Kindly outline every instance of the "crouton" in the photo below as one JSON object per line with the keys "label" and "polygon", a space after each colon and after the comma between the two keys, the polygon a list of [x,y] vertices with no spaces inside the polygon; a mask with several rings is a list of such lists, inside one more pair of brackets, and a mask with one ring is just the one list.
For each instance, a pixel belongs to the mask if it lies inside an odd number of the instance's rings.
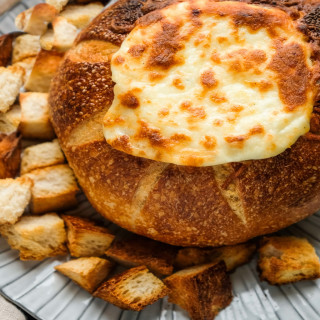
{"label": "crouton", "polygon": [[24,138],[43,139],[50,139],[54,138],[55,134],[49,118],[48,95],[47,93],[31,92],[20,93],[21,117],[21,122],[20,129],[22,134]]}
{"label": "crouton", "polygon": [[163,297],[167,294],[168,290],[161,280],[156,277],[144,266],[139,266],[128,270],[111,278],[105,282],[94,292],[94,296],[102,299],[124,309],[139,311]]}
{"label": "crouton", "polygon": [[306,279],[315,279],[320,277],[320,264],[319,259],[314,249],[308,241],[307,239],[290,236],[282,237],[275,236],[273,237],[267,237],[263,238],[261,247],[259,249],[259,257],[258,266],[260,270],[260,278],[267,281],[271,284],[284,284]]}
{"label": "crouton", "polygon": [[102,256],[107,248],[110,246],[114,238],[114,235],[110,234],[107,228],[102,227],[97,225],[93,222],[87,219],[74,216],[66,215],[62,215],[62,219],[63,218],[67,227],[67,231],[68,247],[71,255],[75,257],[96,256]]}
{"label": "crouton", "polygon": [[25,34],[16,38],[14,45],[12,57],[12,63],[15,63],[27,58],[37,56],[37,55],[40,50],[40,38],[41,37],[27,34]]}
{"label": "crouton", "polygon": [[19,105],[13,105],[10,110],[5,113],[0,113],[0,132],[2,133],[9,134],[15,132],[18,128],[21,121],[21,109]]}
{"label": "crouton", "polygon": [[56,270],[68,277],[83,288],[91,293],[104,281],[112,269],[113,265],[110,261],[97,257],[84,257],[72,260],[55,267]]}
{"label": "crouton", "polygon": [[15,101],[19,93],[21,87],[23,83],[24,69],[18,66],[10,66],[6,68],[0,66],[0,112],[4,113],[8,111]]}
{"label": "crouton", "polygon": [[21,143],[20,144],[21,135],[16,132],[11,132],[13,133],[7,134],[0,133],[0,179],[9,178],[14,178],[18,171],[20,165]]}
{"label": "crouton", "polygon": [[68,2],[68,0],[46,0],[46,3],[53,6],[54,7],[55,7],[58,12],[60,12]]}
{"label": "crouton", "polygon": [[18,36],[22,34],[21,32],[12,32],[14,33],[5,34],[1,36],[0,37],[0,67],[5,67],[10,63],[12,58],[13,44],[14,39]]}
{"label": "crouton", "polygon": [[68,165],[64,164],[57,165],[34,170],[26,174],[33,182],[31,202],[31,209],[32,213],[37,214],[43,213],[45,212],[66,209],[77,205],[76,195],[79,190],[72,170]]}
{"label": "crouton", "polygon": [[16,223],[28,205],[31,197],[31,190],[32,182],[29,178],[25,177],[20,177],[16,179],[0,179],[0,200],[1,204],[0,219],[0,225],[7,224],[12,224]]}
{"label": "crouton", "polygon": [[218,314],[220,310],[224,308],[230,304],[232,300],[231,284],[230,279],[226,271],[225,262],[221,261],[218,263],[210,264],[192,267],[179,271],[164,279],[164,282],[169,290],[169,301],[178,305],[187,311],[193,320],[198,320],[213,319]]}
{"label": "crouton", "polygon": [[61,149],[57,139],[56,139],[51,142],[47,142],[31,146],[25,149],[22,158],[21,165],[21,169],[20,171],[22,175],[33,170],[50,166],[64,163],[64,156]]}
{"label": "crouton", "polygon": [[47,50],[52,50],[54,45],[54,31],[52,29],[48,29],[40,38],[40,44],[42,49]]}
{"label": "crouton", "polygon": [[29,91],[40,92],[48,92],[49,90],[51,80],[55,74],[63,58],[64,53],[59,52],[55,51],[47,51],[42,49],[37,56],[34,66],[28,79],[25,85],[25,89]]}
{"label": "crouton", "polygon": [[52,23],[54,35],[53,38],[53,48],[59,51],[66,51],[71,48],[76,37],[77,36],[78,30],[74,25],[70,23],[63,17],[58,16]]}
{"label": "crouton", "polygon": [[16,18],[15,23],[18,29],[23,31],[32,35],[42,35],[47,29],[48,24],[53,21],[54,17],[56,16],[58,12],[55,7],[49,4],[45,3],[40,3],[31,8],[26,10],[19,14]]}
{"label": "crouton", "polygon": [[60,14],[60,16],[65,18],[68,22],[80,29],[81,29],[87,26],[91,20],[97,16],[103,9],[104,6],[100,3],[98,2],[94,2],[96,3],[92,3],[85,5],[67,5],[64,9]]}
{"label": "crouton", "polygon": [[181,269],[197,265],[210,263],[213,262],[218,262],[222,260],[226,263],[227,271],[232,271],[237,267],[248,262],[254,253],[256,249],[256,245],[252,242],[245,243],[231,246],[227,246],[216,248],[183,248],[179,250],[174,263],[177,268]]}
{"label": "crouton", "polygon": [[13,66],[18,66],[23,68],[24,69],[23,84],[24,85],[27,81],[35,64],[36,58],[37,57],[30,57],[19,61],[19,62],[14,63]]}
{"label": "crouton", "polygon": [[1,233],[7,240],[12,249],[16,249],[20,251],[20,260],[42,260],[48,257],[50,257],[67,254],[67,249],[65,245],[66,237],[63,220],[55,213],[49,213],[42,216],[23,216],[20,221],[13,225],[6,225],[1,228]]}
{"label": "crouton", "polygon": [[173,264],[176,251],[175,247],[139,236],[134,236],[128,239],[114,242],[109,249],[105,252],[106,256],[118,263],[127,267],[133,267],[141,265],[146,265],[153,273],[160,275],[170,275],[173,270]]}

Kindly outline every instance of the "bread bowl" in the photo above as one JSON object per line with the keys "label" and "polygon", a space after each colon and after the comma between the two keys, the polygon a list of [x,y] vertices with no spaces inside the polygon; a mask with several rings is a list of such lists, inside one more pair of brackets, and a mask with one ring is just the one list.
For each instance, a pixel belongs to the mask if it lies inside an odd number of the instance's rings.
{"label": "bread bowl", "polygon": [[[138,157],[116,149],[121,147],[108,144],[103,134],[103,118],[113,101],[113,82],[111,77],[110,60],[133,27],[137,19],[147,15],[144,21],[155,19],[160,9],[175,4],[171,1],[124,1],[120,0],[100,14],[78,37],[73,48],[67,54],[51,86],[49,102],[53,125],[66,156],[90,202],[99,213],[122,227],[139,234],[167,243],[184,246],[216,246],[240,243],[256,236],[273,232],[305,218],[320,208],[320,169],[319,117],[316,102],[309,119],[311,131],[301,135],[294,144],[278,155],[263,159],[224,163],[212,166],[180,165]],[[261,15],[261,10],[276,10],[299,25],[312,45],[313,79],[317,79],[317,16],[319,11],[313,2],[298,1],[294,3],[273,2],[261,4],[226,3],[238,8],[239,15],[247,16],[249,8]],[[317,91],[317,85],[314,81],[307,84]],[[313,101],[318,100],[316,91],[312,97]]]}

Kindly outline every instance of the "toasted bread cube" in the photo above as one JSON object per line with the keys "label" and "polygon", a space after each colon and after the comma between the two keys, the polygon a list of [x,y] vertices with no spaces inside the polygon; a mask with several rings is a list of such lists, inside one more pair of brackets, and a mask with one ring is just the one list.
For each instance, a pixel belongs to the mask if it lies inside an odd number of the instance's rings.
{"label": "toasted bread cube", "polygon": [[78,30],[74,25],[70,23],[63,17],[58,16],[52,23],[54,35],[53,38],[53,48],[59,51],[66,51],[71,48],[76,37],[78,32]]}
{"label": "toasted bread cube", "polygon": [[83,288],[91,293],[104,281],[112,269],[113,265],[110,261],[97,257],[84,257],[72,260],[55,267],[56,270],[68,277]]}
{"label": "toasted bread cube", "polygon": [[33,182],[31,202],[31,209],[34,214],[44,213],[45,212],[66,209],[77,205],[76,193],[79,191],[73,172],[67,164],[62,164],[34,170],[26,174]]}
{"label": "toasted bread cube", "polygon": [[55,35],[53,30],[52,29],[48,29],[40,38],[40,44],[42,48],[42,49],[47,50],[52,50],[54,46],[54,37]]}
{"label": "toasted bread cube", "polygon": [[94,2],[96,3],[92,3],[85,5],[67,5],[64,9],[60,14],[60,16],[66,18],[67,21],[78,28],[81,29],[87,26],[93,18],[95,18],[102,11],[104,6],[100,3],[98,2]]}
{"label": "toasted bread cube", "polygon": [[210,264],[191,267],[177,272],[170,276],[164,279],[164,282],[169,289],[169,301],[178,305],[189,313],[190,317],[195,320],[202,319],[214,319],[220,310],[224,308],[230,304],[232,300],[232,292],[230,279],[226,271],[225,262],[221,261],[218,263]]}
{"label": "toasted bread cube", "polygon": [[11,108],[8,112],[4,113],[0,113],[0,131],[1,133],[10,134],[16,132],[21,121],[21,110],[19,105],[15,105],[11,107]]}
{"label": "toasted bread cube", "polygon": [[63,58],[64,53],[53,51],[40,50],[39,54],[37,55],[35,63],[30,75],[25,85],[25,89],[29,91],[38,92],[48,92],[50,86],[51,80],[55,74]]}
{"label": "toasted bread cube", "polygon": [[36,58],[37,57],[29,57],[13,64],[13,66],[18,66],[23,68],[24,69],[23,84],[24,85],[27,81],[30,75],[35,64]]}
{"label": "toasted bread cube", "polygon": [[263,238],[262,244],[259,250],[259,258],[258,265],[261,272],[260,274],[261,280],[265,280],[272,284],[284,284],[306,279],[315,279],[320,277],[320,264],[319,259],[314,249],[308,241],[307,239],[294,237],[295,236],[289,236],[283,237],[275,236],[273,237],[267,237]]}
{"label": "toasted bread cube", "polygon": [[23,84],[24,69],[18,66],[9,66],[8,68],[0,67],[0,112],[4,113],[8,111],[15,101],[19,93],[20,89]]}
{"label": "toasted bread cube", "polygon": [[13,225],[9,226],[5,226],[1,228],[1,233],[7,240],[12,249],[16,249],[20,251],[20,260],[42,260],[48,257],[50,257],[67,254],[67,249],[65,245],[66,237],[63,220],[55,213],[49,213],[42,216],[23,216],[20,221]]}
{"label": "toasted bread cube", "polygon": [[55,7],[49,4],[44,3],[40,3],[29,9],[19,14],[16,18],[15,23],[18,29],[19,29],[32,35],[42,35],[46,30],[49,23],[53,21],[54,17],[56,16],[58,12]]}
{"label": "toasted bread cube", "polygon": [[156,277],[144,266],[139,266],[128,270],[111,278],[105,282],[94,292],[94,296],[98,297],[119,307],[125,309],[139,311],[163,297],[167,294],[168,290],[161,280]]}
{"label": "toasted bread cube", "polygon": [[14,45],[12,59],[12,63],[15,63],[27,58],[37,56],[37,55],[40,50],[40,40],[39,36],[29,35],[30,34],[25,34],[16,38]]}
{"label": "toasted bread cube", "polygon": [[22,134],[24,138],[43,139],[52,139],[55,135],[49,118],[48,95],[47,93],[31,92],[20,93],[21,117],[21,124],[20,129]]}
{"label": "toasted bread cube", "polygon": [[231,246],[225,246],[217,248],[183,248],[179,250],[175,260],[175,266],[180,269],[186,268],[197,265],[205,264],[213,262],[218,262],[222,260],[226,263],[227,271],[232,271],[237,267],[248,262],[250,260],[256,249],[256,245],[252,242],[245,243]]}
{"label": "toasted bread cube", "polygon": [[93,222],[87,219],[74,216],[66,215],[62,215],[63,218],[67,227],[68,247],[71,255],[75,257],[96,256],[102,256],[107,248],[109,247],[114,239],[114,235],[110,234],[108,229],[97,225]]}
{"label": "toasted bread cube", "polygon": [[13,132],[9,134],[0,133],[0,179],[9,178],[14,178],[18,171],[20,164],[21,145],[20,141],[21,137],[17,132]]}
{"label": "toasted bread cube", "polygon": [[70,0],[46,0],[46,3],[55,7],[58,12],[60,12],[68,2]]}
{"label": "toasted bread cube", "polygon": [[25,149],[22,158],[21,165],[21,169],[20,171],[22,175],[36,169],[42,168],[64,163],[64,156],[61,149],[57,139],[56,139],[51,142],[47,142],[31,146]]}
{"label": "toasted bread cube", "polygon": [[30,201],[31,197],[31,192],[32,182],[29,178],[25,177],[20,177],[16,179],[11,179],[9,178],[0,180],[0,200],[1,204],[0,219],[0,225],[7,224],[12,224],[16,223],[28,205]]}
{"label": "toasted bread cube", "polygon": [[153,273],[160,275],[170,275],[173,270],[173,263],[176,252],[175,247],[139,236],[134,236],[128,239],[114,242],[109,249],[105,252],[106,256],[118,263],[127,267],[133,267],[141,265],[146,265]]}

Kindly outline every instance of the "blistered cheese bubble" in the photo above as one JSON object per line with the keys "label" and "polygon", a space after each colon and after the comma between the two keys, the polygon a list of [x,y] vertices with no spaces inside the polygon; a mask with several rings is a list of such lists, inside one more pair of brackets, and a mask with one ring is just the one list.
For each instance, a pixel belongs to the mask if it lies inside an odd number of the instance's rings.
{"label": "blistered cheese bubble", "polygon": [[240,161],[273,157],[282,152],[309,130],[309,124],[316,92],[312,78],[315,67],[311,59],[311,48],[304,36],[298,29],[296,23],[283,11],[273,8],[267,8],[236,2],[215,2],[208,0],[196,0],[176,3],[142,17],[114,55],[111,64],[114,86],[114,100],[104,119],[104,134],[108,143],[113,147],[132,155],[180,165],[197,166],[207,166]]}

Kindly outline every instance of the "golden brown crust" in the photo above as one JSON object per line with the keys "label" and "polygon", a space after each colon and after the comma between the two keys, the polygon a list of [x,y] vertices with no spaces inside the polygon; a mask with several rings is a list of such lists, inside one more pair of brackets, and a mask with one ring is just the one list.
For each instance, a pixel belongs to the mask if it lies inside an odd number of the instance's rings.
{"label": "golden brown crust", "polygon": [[[276,231],[302,219],[316,211],[320,206],[320,138],[316,135],[301,138],[292,147],[277,157],[228,165],[228,175],[223,174],[225,166],[197,168],[167,164],[131,156],[111,148],[105,141],[99,127],[100,119],[97,126],[92,126],[97,116],[108,109],[113,98],[113,85],[110,78],[109,55],[105,60],[95,57],[91,63],[91,53],[84,50],[78,56],[73,49],[68,55],[53,82],[50,96],[51,114],[54,126],[66,156],[89,200],[102,215],[123,227],[139,234],[172,244],[187,246],[213,246],[240,243],[258,235]],[[147,24],[162,17],[157,10],[150,14],[144,14],[168,5],[174,1],[158,1],[120,0],[97,17],[78,37],[77,46],[92,41],[103,41],[112,47],[119,46],[128,32],[132,29],[137,18],[144,16],[138,23]],[[275,2],[276,6],[288,11],[295,19],[314,9],[313,4],[305,4],[302,0],[293,5],[288,2]],[[251,21],[236,11],[234,15],[234,23],[249,25],[254,30],[269,21],[257,18]],[[298,99],[303,99],[303,86],[297,91],[302,95],[289,101],[289,106],[296,107]],[[320,126],[317,116],[313,116],[312,129],[315,134]],[[316,41],[306,27],[300,27],[311,37],[311,41]],[[134,48],[131,52],[136,56],[141,48]],[[120,145],[130,148],[126,141],[119,141]],[[307,71],[299,75],[304,79],[309,76]],[[266,5],[273,5],[275,3],[267,0]],[[278,82],[285,81],[279,76]],[[212,97],[217,100],[224,97]],[[81,55],[81,63],[77,60]],[[284,88],[290,92],[292,88]]]}

